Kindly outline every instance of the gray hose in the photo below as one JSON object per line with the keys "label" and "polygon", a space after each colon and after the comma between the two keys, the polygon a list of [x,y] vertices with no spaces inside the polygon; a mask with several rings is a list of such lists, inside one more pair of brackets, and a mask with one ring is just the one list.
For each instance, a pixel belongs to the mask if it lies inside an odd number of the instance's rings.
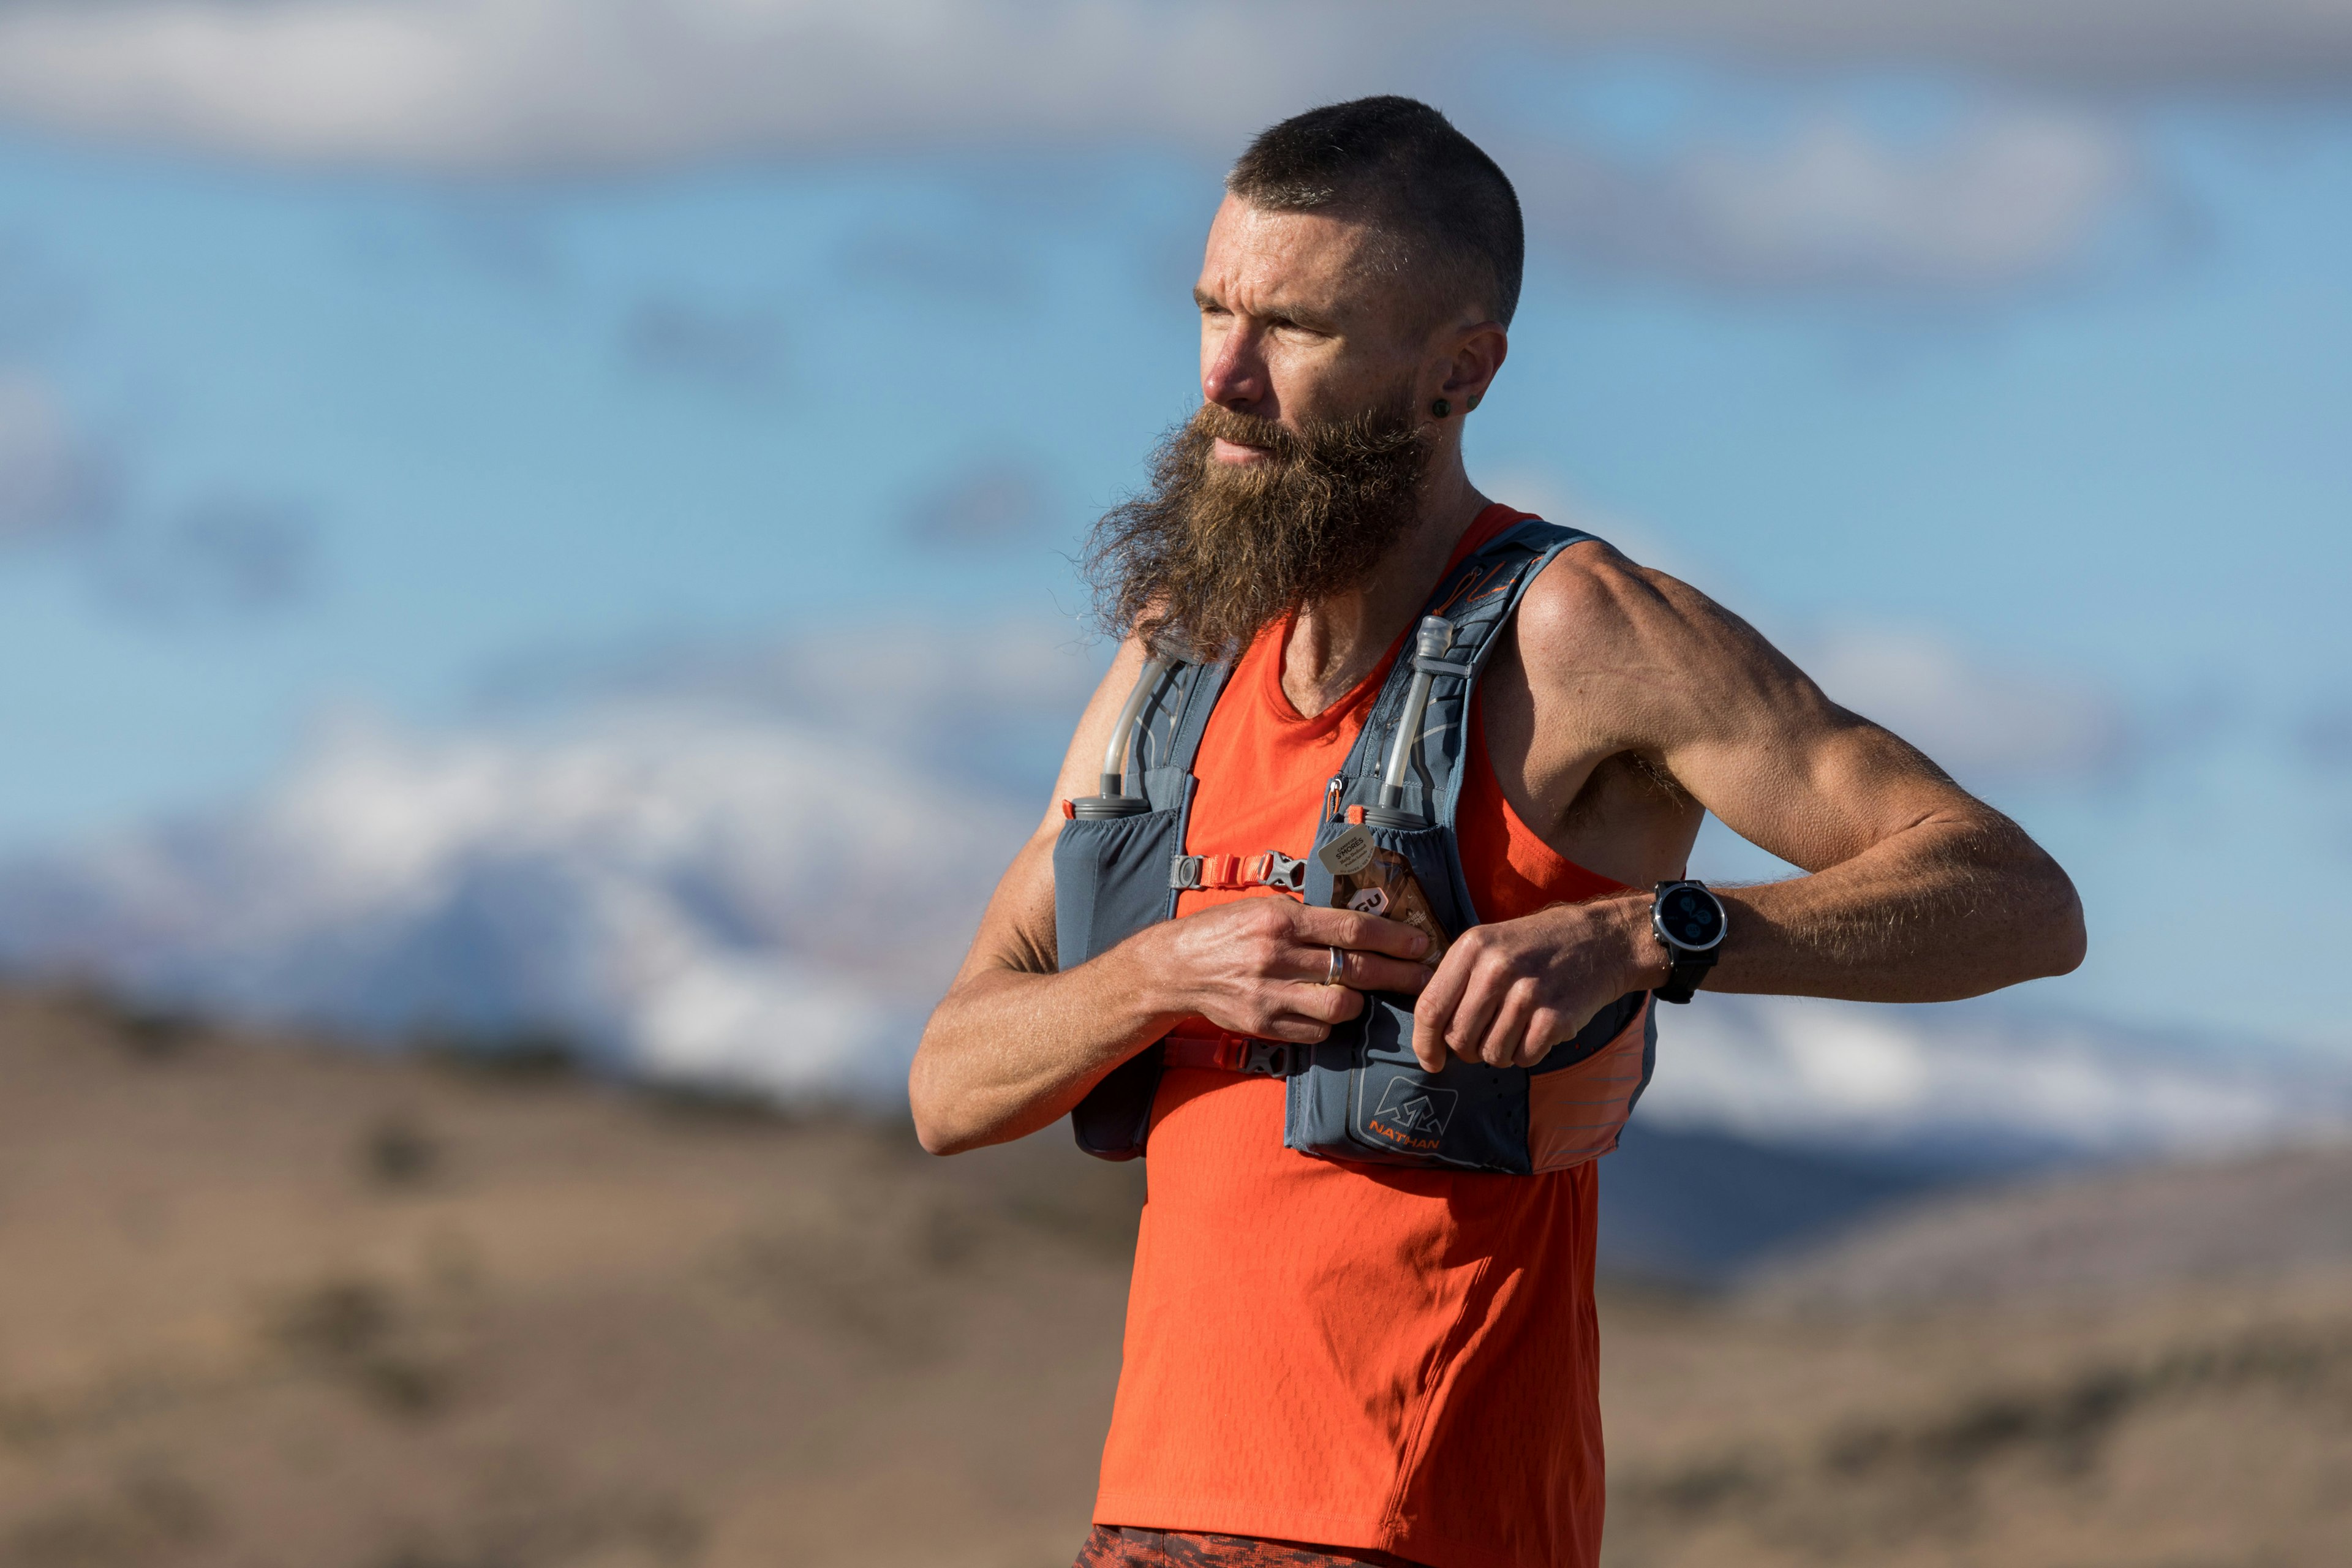
{"label": "gray hose", "polygon": [[[1432,689],[1434,672],[1416,668],[1384,767],[1378,805],[1384,810],[1400,807]],[[1423,619],[1416,632],[1415,660],[1438,660],[1450,649],[1454,633],[1453,623],[1433,615]]]}
{"label": "gray hose", "polygon": [[1100,776],[1099,795],[1108,797],[1121,796],[1129,752],[1144,707],[1171,666],[1169,659],[1155,658],[1148,660],[1120,710],[1106,751]]}

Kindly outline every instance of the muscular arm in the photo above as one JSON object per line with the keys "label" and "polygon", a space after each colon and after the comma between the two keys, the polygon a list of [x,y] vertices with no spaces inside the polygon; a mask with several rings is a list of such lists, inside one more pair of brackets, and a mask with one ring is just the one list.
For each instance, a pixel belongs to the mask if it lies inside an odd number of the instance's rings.
{"label": "muscular arm", "polygon": [[[1722,890],[1730,932],[1705,989],[1902,1002],[1949,1000],[2073,969],[2084,950],[2080,906],[2065,873],[2012,822],[1969,795],[1910,745],[1837,705],[1750,628],[1685,584],[1591,546],[1549,569],[1528,594],[1509,668],[1499,668],[1490,721],[1528,753],[1525,768],[1497,768],[1538,815],[1548,795],[1562,812],[1609,760],[1629,761],[1658,784],[1641,865],[1606,868],[1640,887],[1683,873],[1679,852],[1658,849],[1657,816],[1683,815],[1682,852],[1699,807],[1809,874],[1780,883]],[[1466,1058],[1531,1063],[1615,995],[1664,983],[1664,953],[1649,930],[1645,890],[1479,928],[1451,951],[1418,1004],[1425,1062],[1440,1060],[1438,1041]]]}
{"label": "muscular arm", "polygon": [[[1067,1113],[1101,1078],[1188,1016],[1203,1016],[1223,1027],[1257,1037],[1311,1043],[1361,1009],[1360,988],[1416,989],[1428,973],[1412,959],[1423,944],[1419,933],[1394,922],[1341,910],[1310,910],[1285,898],[1253,898],[1152,926],[1066,973],[1056,968],[1052,856],[1063,820],[1060,800],[1092,793],[1117,712],[1141,668],[1141,653],[1131,644],[1123,648],[1082,718],[1064,763],[1052,807],[999,883],[963,966],[926,1026],[908,1080],[919,1139],[930,1152],[948,1153],[1024,1137]],[[1348,950],[1341,986],[1322,985],[1333,945]]]}

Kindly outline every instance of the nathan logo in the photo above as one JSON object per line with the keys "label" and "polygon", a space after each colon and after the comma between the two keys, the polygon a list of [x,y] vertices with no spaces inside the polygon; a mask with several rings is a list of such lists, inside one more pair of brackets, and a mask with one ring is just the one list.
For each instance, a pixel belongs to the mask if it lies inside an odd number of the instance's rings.
{"label": "nathan logo", "polygon": [[1396,1147],[1423,1152],[1436,1151],[1458,1103],[1458,1091],[1399,1077],[1391,1079],[1379,1106],[1367,1120],[1367,1128],[1374,1136]]}

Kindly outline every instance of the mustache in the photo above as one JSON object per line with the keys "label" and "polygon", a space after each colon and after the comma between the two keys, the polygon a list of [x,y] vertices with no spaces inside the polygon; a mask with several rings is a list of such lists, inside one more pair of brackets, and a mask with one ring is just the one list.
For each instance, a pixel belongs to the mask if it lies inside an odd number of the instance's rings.
{"label": "mustache", "polygon": [[1307,444],[1297,434],[1276,421],[1234,410],[1214,403],[1204,403],[1191,421],[1197,434],[1211,440],[1220,440],[1268,452],[1280,459],[1295,459]]}
{"label": "mustache", "polygon": [[1279,463],[1310,462],[1334,468],[1380,456],[1418,439],[1407,412],[1409,395],[1394,396],[1351,417],[1306,423],[1297,429],[1277,421],[1204,401],[1182,431],[1199,444],[1204,454],[1212,441],[1221,440],[1266,452]]}

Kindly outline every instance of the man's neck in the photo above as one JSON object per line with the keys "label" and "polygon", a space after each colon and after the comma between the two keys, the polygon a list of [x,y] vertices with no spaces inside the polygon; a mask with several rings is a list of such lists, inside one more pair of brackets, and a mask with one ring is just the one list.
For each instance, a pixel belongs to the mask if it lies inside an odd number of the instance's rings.
{"label": "man's neck", "polygon": [[1457,457],[1433,482],[1419,518],[1361,587],[1302,606],[1283,654],[1282,686],[1298,713],[1313,718],[1352,689],[1373,668],[1425,603],[1463,535],[1490,502],[1470,484]]}

